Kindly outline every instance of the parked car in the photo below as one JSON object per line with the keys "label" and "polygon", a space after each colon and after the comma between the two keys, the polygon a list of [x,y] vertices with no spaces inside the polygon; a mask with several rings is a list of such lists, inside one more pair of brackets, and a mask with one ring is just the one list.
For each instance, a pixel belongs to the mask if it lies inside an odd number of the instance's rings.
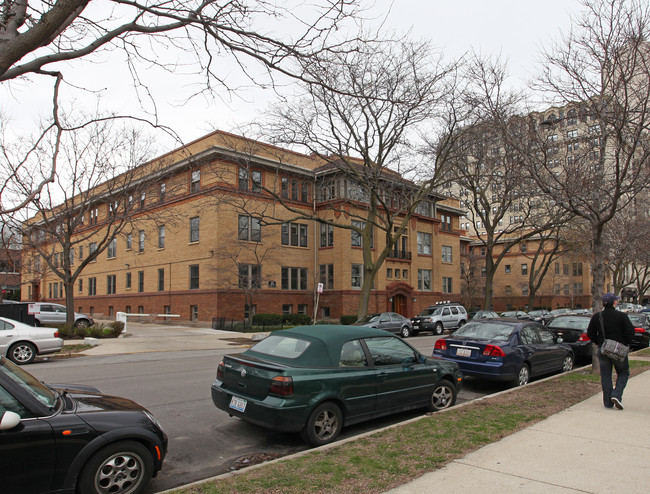
{"label": "parked car", "polygon": [[300,432],[305,440],[313,445],[327,444],[335,440],[342,427],[381,416],[418,408],[436,411],[454,405],[462,383],[462,375],[455,363],[426,357],[398,337],[377,329],[355,326],[316,325],[299,327],[275,332],[243,353],[225,355],[217,370],[217,376],[211,387],[212,399],[216,407],[244,420],[271,429],[290,432]]}
{"label": "parked car", "polygon": [[628,313],[632,313],[637,312],[637,309],[635,304],[629,303],[624,303],[622,302],[617,305],[617,309],[622,312]]}
{"label": "parked car", "polygon": [[547,328],[555,334],[557,338],[561,338],[563,342],[571,346],[576,359],[589,360],[592,358],[592,342],[587,334],[587,330],[591,317],[590,315],[563,315],[555,318],[548,324]]}
{"label": "parked car", "polygon": [[542,309],[538,310],[529,311],[527,315],[529,319],[546,325],[552,320],[554,316],[547,310]]}
{"label": "parked car", "polygon": [[593,313],[593,309],[591,308],[580,308],[578,309],[574,309],[574,314],[579,315],[590,315],[590,317]]}
{"label": "parked car", "polygon": [[474,313],[473,313],[470,319],[472,320],[487,319],[499,318],[500,316],[496,312],[492,311],[481,310]]}
{"label": "parked car", "polygon": [[574,314],[574,310],[569,308],[558,308],[551,311],[551,314],[555,317],[562,315],[570,315]]}
{"label": "parked car", "polygon": [[167,438],[155,418],[145,409],[131,400],[101,394],[95,387],[78,385],[46,385],[5,358],[0,356],[0,472],[3,492],[27,494],[48,492],[111,493],[140,494],[150,479],[161,469],[167,449]]}
{"label": "parked car", "polygon": [[399,334],[404,338],[409,337],[413,331],[412,325],[410,319],[393,312],[384,312],[386,313],[369,314],[356,321],[353,325],[382,329],[392,333]]}
{"label": "parked car", "polygon": [[422,331],[432,331],[435,335],[440,335],[446,330],[451,330],[460,327],[468,321],[468,315],[466,310],[462,305],[456,304],[439,304],[428,307],[417,316],[411,319],[414,335]]}
{"label": "parked car", "polygon": [[528,315],[527,313],[523,311],[519,311],[515,310],[516,311],[509,311],[503,312],[499,315],[503,318],[524,319],[528,319]]}
{"label": "parked car", "polygon": [[574,357],[571,347],[557,342],[552,333],[541,324],[530,321],[522,321],[499,319],[486,319],[478,321],[471,321],[451,335],[436,341],[433,352],[433,356],[457,363],[464,375],[494,380],[507,381],[519,386],[527,384],[530,378],[560,371],[567,371],[573,369]]}
{"label": "parked car", "polygon": [[[53,303],[45,303],[37,302],[35,303],[29,303],[28,313],[34,316],[37,325],[40,326],[56,324],[65,324],[67,319],[67,310],[65,306]],[[87,315],[74,312],[74,326],[80,328],[86,328],[94,324],[93,318]]]}
{"label": "parked car", "polygon": [[59,336],[59,332],[53,328],[36,328],[23,323],[6,318],[0,316],[0,355],[5,356],[18,364],[27,364],[32,363],[36,356],[60,351],[63,345],[63,341]]}
{"label": "parked car", "polygon": [[650,324],[649,315],[646,313],[632,313],[627,315],[635,328],[635,336],[631,347],[635,349],[639,349],[648,347],[650,342]]}

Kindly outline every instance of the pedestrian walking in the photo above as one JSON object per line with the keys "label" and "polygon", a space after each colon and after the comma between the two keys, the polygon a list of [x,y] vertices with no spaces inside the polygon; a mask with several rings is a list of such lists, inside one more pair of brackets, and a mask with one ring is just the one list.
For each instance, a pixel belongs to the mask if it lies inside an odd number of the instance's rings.
{"label": "pedestrian walking", "polygon": [[[587,332],[590,339],[597,345],[604,405],[607,409],[614,407],[621,410],[624,408],[622,402],[623,393],[629,377],[629,361],[627,356],[621,361],[615,360],[606,356],[601,353],[603,343],[605,339],[614,340],[629,347],[634,337],[634,327],[626,314],[615,309],[620,298],[613,293],[605,293],[602,297],[603,311],[593,315],[590,321]],[[617,375],[614,387],[612,380],[612,371],[614,367]]]}

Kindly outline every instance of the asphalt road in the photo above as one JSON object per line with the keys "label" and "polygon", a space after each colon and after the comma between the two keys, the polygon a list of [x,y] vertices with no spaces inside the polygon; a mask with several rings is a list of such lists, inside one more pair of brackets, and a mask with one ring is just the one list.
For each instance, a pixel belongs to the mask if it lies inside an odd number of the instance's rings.
{"label": "asphalt road", "polygon": [[[308,448],[297,435],[270,431],[231,417],[214,407],[210,395],[210,386],[215,377],[217,365],[224,353],[234,353],[240,349],[221,352],[215,350],[160,352],[107,356],[85,357],[39,362],[28,366],[27,370],[47,383],[75,383],[93,385],[103,392],[133,399],[150,410],[161,423],[169,438],[169,451],[162,470],[149,486],[148,493],[157,492],[222,473],[258,460],[291,454]],[[352,436],[412,418],[423,412],[416,411],[371,421],[344,429],[341,437]],[[504,388],[477,381],[468,380],[458,399],[460,403]],[[421,336],[407,340],[425,355],[431,354],[436,337]]]}

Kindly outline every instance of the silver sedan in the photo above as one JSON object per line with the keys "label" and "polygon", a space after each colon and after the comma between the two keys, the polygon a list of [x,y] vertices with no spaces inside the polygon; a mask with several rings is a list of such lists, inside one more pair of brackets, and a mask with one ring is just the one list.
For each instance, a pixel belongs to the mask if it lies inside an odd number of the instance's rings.
{"label": "silver sedan", "polygon": [[17,364],[27,364],[32,362],[37,355],[52,353],[59,351],[63,345],[63,341],[59,336],[58,330],[54,328],[34,327],[28,325],[8,318],[0,317],[0,355],[4,355]]}

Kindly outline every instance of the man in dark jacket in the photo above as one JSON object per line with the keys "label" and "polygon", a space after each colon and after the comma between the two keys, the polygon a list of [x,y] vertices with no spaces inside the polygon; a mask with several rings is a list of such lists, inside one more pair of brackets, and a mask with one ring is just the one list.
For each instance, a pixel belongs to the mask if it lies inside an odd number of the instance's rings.
{"label": "man in dark jacket", "polygon": [[[603,311],[592,316],[587,331],[588,336],[598,347],[598,357],[599,361],[604,405],[607,409],[614,407],[623,410],[622,397],[629,375],[629,362],[627,357],[620,362],[601,355],[601,347],[605,338],[615,340],[628,346],[632,343],[634,336],[634,327],[625,313],[615,310],[619,297],[612,293],[605,293],[602,297]],[[616,369],[617,376],[615,388],[612,387],[612,366]]]}

